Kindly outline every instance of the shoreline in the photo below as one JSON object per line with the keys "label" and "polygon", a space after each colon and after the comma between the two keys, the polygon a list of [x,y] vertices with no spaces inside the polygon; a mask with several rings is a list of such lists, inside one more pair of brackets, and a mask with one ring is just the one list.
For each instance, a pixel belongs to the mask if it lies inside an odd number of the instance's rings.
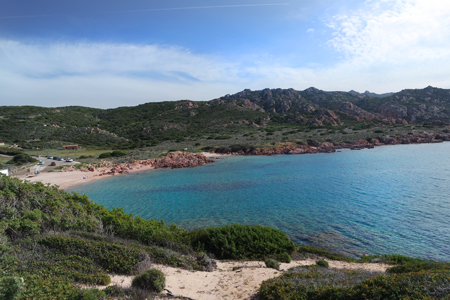
{"label": "shoreline", "polygon": [[[44,184],[57,185],[59,189],[64,189],[96,180],[131,173],[157,169],[160,168],[168,168],[166,167],[156,167],[147,163],[148,161],[140,161],[124,165],[125,164],[117,165],[112,165],[109,167],[104,167],[96,168],[92,171],[87,169],[85,170],[77,170],[69,167],[67,171],[44,172],[36,176],[20,175],[14,175],[12,176],[32,183],[37,182],[41,182]],[[232,156],[228,154],[220,154],[205,152],[201,152],[201,154],[209,160],[214,158]],[[123,171],[107,173],[110,170],[115,169],[116,167]]]}
{"label": "shoreline", "polygon": [[445,141],[450,141],[450,133],[446,132],[442,134],[425,134],[393,137],[378,139],[356,141],[352,143],[340,143],[326,142],[314,145],[304,145],[292,146],[292,144],[276,144],[274,148],[250,149],[244,149],[234,152],[230,151],[214,152],[201,152],[196,154],[185,152],[169,152],[166,157],[159,159],[152,159],[137,161],[127,164],[112,165],[95,168],[85,168],[78,170],[69,167],[67,171],[45,172],[35,176],[20,175],[12,176],[30,182],[41,182],[45,184],[57,185],[59,189],[63,189],[100,179],[131,173],[161,168],[174,168],[195,167],[214,162],[213,158],[217,158],[231,156],[275,155],[280,154],[299,154],[332,153],[342,149],[355,150],[370,149],[380,146],[416,144],[441,143]]}

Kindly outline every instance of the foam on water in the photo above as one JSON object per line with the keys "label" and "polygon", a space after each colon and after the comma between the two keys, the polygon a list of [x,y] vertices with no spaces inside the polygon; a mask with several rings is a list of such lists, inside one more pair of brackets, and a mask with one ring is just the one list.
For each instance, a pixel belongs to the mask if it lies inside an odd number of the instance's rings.
{"label": "foam on water", "polygon": [[86,194],[94,201],[107,207],[123,207],[126,212],[148,219],[165,219],[166,223],[173,222],[182,227],[190,229],[235,223],[248,224],[259,224],[277,228],[287,233],[296,243],[321,246],[350,255],[358,256],[364,253],[397,253],[423,258],[450,261],[450,156],[450,143],[436,144],[404,145],[379,147],[370,150],[337,152],[332,154],[261,156],[230,157],[219,160],[215,163],[196,168],[169,170],[164,169],[139,172],[95,181],[74,187],[67,190]]}

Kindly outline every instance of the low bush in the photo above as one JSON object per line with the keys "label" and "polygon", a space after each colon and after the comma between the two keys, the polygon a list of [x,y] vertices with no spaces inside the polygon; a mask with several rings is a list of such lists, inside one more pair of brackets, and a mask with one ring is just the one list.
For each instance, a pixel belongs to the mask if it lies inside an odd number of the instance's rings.
{"label": "low bush", "polygon": [[347,261],[355,261],[354,259],[348,258],[319,247],[307,246],[298,246],[296,250],[297,253],[301,254],[305,253],[306,254],[315,254],[315,255],[324,257],[332,260]]}
{"label": "low bush", "polygon": [[329,267],[329,263],[327,261],[323,260],[318,260],[316,263],[318,266],[327,268]]}
{"label": "low bush", "polygon": [[422,261],[424,262],[407,263],[402,265],[398,265],[387,269],[387,273],[395,274],[406,273],[414,272],[427,271],[438,271],[445,270],[450,271],[450,263],[443,263],[431,261]]}
{"label": "low bush", "polygon": [[272,268],[278,270],[280,270],[280,262],[276,261],[278,260],[272,259],[269,258],[264,261],[267,268]]}
{"label": "low bush", "polygon": [[155,269],[151,269],[135,277],[132,282],[132,286],[138,288],[155,292],[161,292],[165,287],[165,278],[164,274],[160,271]]}
{"label": "low bush", "polygon": [[38,240],[38,243],[56,251],[59,253],[69,255],[67,254],[78,255],[90,259],[108,272],[113,272],[119,274],[133,274],[136,270],[136,265],[139,261],[138,256],[140,252],[129,247],[103,242],[98,242],[84,239],[67,237],[54,236],[50,236]]}
{"label": "low bush", "polygon": [[103,291],[93,288],[89,289],[86,289],[78,291],[78,292],[73,299],[74,300],[98,300],[103,299],[106,297],[106,293]]}
{"label": "low bush", "polygon": [[24,289],[24,287],[23,278],[15,277],[17,276],[8,276],[10,277],[5,277],[0,279],[0,300],[14,300],[18,299]]}
{"label": "low bush", "polygon": [[33,158],[29,155],[25,153],[21,153],[17,154],[13,157],[12,162],[17,165],[20,165],[33,162],[37,162],[37,160]]}
{"label": "low bush", "polygon": [[290,263],[292,260],[291,256],[287,253],[285,252],[281,254],[278,257],[280,261],[286,263]]}
{"label": "low bush", "polygon": [[101,153],[98,158],[102,159],[109,158],[111,157],[111,153],[109,152],[104,152],[106,153]]}
{"label": "low bush", "polygon": [[284,253],[291,253],[295,250],[295,245],[287,236],[287,235],[276,229],[271,228],[258,225],[253,226],[233,224],[230,225],[205,229],[200,229],[190,232],[191,242],[195,249],[214,254],[218,259],[262,259],[266,257],[276,258]]}

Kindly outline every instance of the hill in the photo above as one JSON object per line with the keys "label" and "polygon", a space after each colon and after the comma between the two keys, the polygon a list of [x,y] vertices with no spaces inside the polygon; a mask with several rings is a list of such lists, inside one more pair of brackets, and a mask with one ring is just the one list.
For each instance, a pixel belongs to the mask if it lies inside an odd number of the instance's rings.
{"label": "hill", "polygon": [[[11,144],[17,144],[25,148],[57,148],[64,144],[80,144],[86,147],[129,149],[143,147],[154,147],[166,141],[177,143],[200,140],[204,144],[204,140],[230,140],[222,144],[233,144],[238,136],[251,136],[261,132],[272,132],[294,130],[303,131],[324,128],[337,130],[370,128],[380,126],[392,126],[396,124],[425,124],[444,125],[450,122],[450,90],[428,87],[424,89],[406,90],[384,97],[367,93],[361,94],[354,92],[327,92],[312,87],[302,91],[291,89],[266,89],[258,91],[247,90],[208,101],[198,102],[183,100],[170,102],[148,103],[133,107],[122,107],[106,110],[83,107],[67,107],[49,108],[30,106],[0,106],[0,139]],[[249,144],[262,143],[262,139],[257,139]]]}

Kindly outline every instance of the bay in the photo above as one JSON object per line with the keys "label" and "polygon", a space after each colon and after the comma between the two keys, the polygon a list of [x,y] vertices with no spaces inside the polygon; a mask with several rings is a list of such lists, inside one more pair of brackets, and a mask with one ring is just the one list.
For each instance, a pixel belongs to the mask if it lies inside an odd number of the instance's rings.
{"label": "bay", "polygon": [[179,226],[188,229],[223,225],[233,223],[270,226],[282,230],[295,242],[301,245],[320,246],[347,255],[357,257],[365,253],[370,254],[394,253],[434,260],[450,261],[450,143],[435,144],[401,145],[377,147],[373,149],[356,151],[344,150],[330,154],[259,156],[233,156],[219,159],[214,163],[195,168],[170,170],[162,169],[132,173],[90,182],[66,190],[88,195],[94,201],[108,208],[123,207],[126,212],[147,219],[164,219],[166,223],[173,222]]}

